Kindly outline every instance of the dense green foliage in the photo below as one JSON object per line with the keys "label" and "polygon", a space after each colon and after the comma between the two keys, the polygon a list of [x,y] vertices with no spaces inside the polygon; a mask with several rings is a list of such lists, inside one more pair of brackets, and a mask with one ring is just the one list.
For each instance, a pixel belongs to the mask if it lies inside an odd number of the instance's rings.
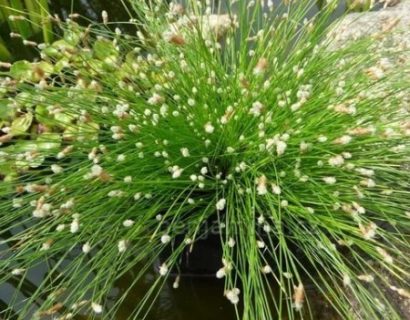
{"label": "dense green foliage", "polygon": [[[41,47],[41,62],[16,61],[1,80],[0,117],[1,125],[0,172],[4,178],[0,188],[0,235],[3,239],[0,264],[0,283],[16,277],[22,283],[30,269],[43,262],[50,263],[50,271],[36,292],[22,304],[17,295],[9,308],[26,320],[32,313],[31,303],[42,300],[36,316],[60,314],[58,320],[86,312],[97,318],[112,319],[125,296],[109,307],[104,302],[115,281],[130,269],[139,269],[130,290],[159,257],[161,252],[173,243],[173,252],[158,268],[158,278],[143,300],[138,301],[130,319],[142,319],[184,250],[193,250],[203,224],[217,220],[223,248],[220,270],[214,272],[225,281],[225,296],[234,306],[240,319],[312,318],[305,283],[312,283],[344,319],[401,319],[380,288],[380,282],[404,297],[409,293],[402,286],[409,274],[408,237],[410,209],[410,162],[409,66],[402,49],[385,49],[374,39],[357,40],[338,50],[329,50],[328,19],[337,2],[330,2],[314,18],[304,19],[312,4],[306,0],[274,7],[269,3],[240,0],[225,5],[190,1],[186,5],[133,1],[137,37],[109,32],[109,14],[103,13],[104,23],[82,28],[71,20],[64,24],[65,38]],[[181,234],[185,241],[174,241]],[[353,298],[358,307],[350,307]]]}

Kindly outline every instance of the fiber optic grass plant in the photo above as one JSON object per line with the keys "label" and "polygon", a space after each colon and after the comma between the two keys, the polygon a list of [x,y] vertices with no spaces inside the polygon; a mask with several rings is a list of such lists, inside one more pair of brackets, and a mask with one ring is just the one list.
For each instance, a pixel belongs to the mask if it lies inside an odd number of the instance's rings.
{"label": "fiber optic grass plant", "polygon": [[[52,21],[49,15],[49,6],[47,0],[28,0],[24,1],[20,0],[0,0],[0,23],[1,27],[0,38],[0,59],[9,61],[13,61],[17,60],[14,55],[21,56],[23,51],[27,57],[31,55],[31,47],[34,41],[42,40],[43,42],[50,43],[53,39],[53,34]],[[20,41],[27,46],[18,45]]]}
{"label": "fiber optic grass plant", "polygon": [[[19,319],[54,316],[62,320],[89,313],[92,318],[113,319],[125,295],[113,304],[105,301],[115,281],[128,271],[137,268],[130,290],[170,245],[174,249],[158,268],[158,278],[143,300],[137,301],[131,319],[144,319],[171,272],[177,272],[182,252],[192,251],[205,223],[217,221],[223,252],[220,269],[214,272],[225,284],[224,296],[234,305],[238,319],[280,319],[313,318],[304,285],[311,282],[343,319],[401,319],[380,286],[408,299],[409,256],[410,178],[409,62],[406,47],[385,48],[374,38],[354,41],[337,50],[328,50],[328,18],[338,2],[329,2],[315,17],[305,18],[312,5],[308,0],[278,4],[240,0],[220,3],[188,1],[166,5],[159,1],[132,1],[137,37],[108,32],[109,14],[103,11],[103,22],[84,29],[71,20],[65,23],[65,41],[41,47],[41,63],[18,62],[3,73],[1,106],[4,122],[0,162],[3,178],[0,191],[1,283],[16,278],[22,284],[32,268],[41,263],[48,262],[50,270],[36,292],[22,302],[16,294],[3,316],[17,314]],[[172,279],[175,289],[182,279]],[[183,242],[173,241],[183,235]]]}

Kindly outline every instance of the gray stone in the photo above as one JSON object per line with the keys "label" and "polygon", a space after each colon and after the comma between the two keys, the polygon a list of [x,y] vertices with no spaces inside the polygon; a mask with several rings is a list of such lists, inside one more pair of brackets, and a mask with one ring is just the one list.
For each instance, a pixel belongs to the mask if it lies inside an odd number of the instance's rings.
{"label": "gray stone", "polygon": [[384,43],[385,47],[393,47],[406,50],[410,49],[410,0],[404,0],[393,7],[389,7],[376,11],[357,13],[352,13],[347,15],[335,23],[332,30],[328,35],[332,42],[331,47],[334,48],[342,47],[351,40],[359,39],[368,36],[374,37]]}

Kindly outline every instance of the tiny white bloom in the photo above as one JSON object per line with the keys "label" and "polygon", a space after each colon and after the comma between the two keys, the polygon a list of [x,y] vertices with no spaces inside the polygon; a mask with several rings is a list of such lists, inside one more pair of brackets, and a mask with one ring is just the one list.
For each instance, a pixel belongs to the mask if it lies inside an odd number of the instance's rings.
{"label": "tiny white bloom", "polygon": [[219,200],[218,201],[216,204],[216,208],[219,212],[220,211],[224,210],[226,203],[226,199],[223,198]]}
{"label": "tiny white bloom", "polygon": [[268,274],[272,272],[272,268],[268,265],[266,265],[262,268],[262,272],[266,274]]}
{"label": "tiny white bloom", "polygon": [[22,275],[25,271],[27,269],[21,268],[16,268],[12,270],[11,273],[12,275],[17,276]]}
{"label": "tiny white bloom", "polygon": [[229,301],[233,304],[237,304],[239,302],[239,298],[240,290],[237,288],[233,288],[233,289],[226,291],[226,296]]}
{"label": "tiny white bloom", "polygon": [[324,177],[323,180],[326,184],[332,185],[336,183],[336,178],[334,177]]}
{"label": "tiny white bloom", "polygon": [[257,187],[257,191],[258,195],[263,195],[267,194],[267,179],[265,175],[262,175],[262,176],[256,179]]}
{"label": "tiny white bloom", "polygon": [[223,268],[221,268],[217,271],[216,276],[219,280],[220,279],[226,276],[226,271],[224,266]]}
{"label": "tiny white bloom", "polygon": [[188,105],[191,106],[195,106],[196,103],[194,99],[190,98],[189,100],[188,98]]}
{"label": "tiny white bloom", "polygon": [[262,111],[264,107],[263,104],[258,101],[257,101],[253,103],[251,108],[249,112],[251,114],[256,117],[260,116]]}
{"label": "tiny white bloom", "polygon": [[335,143],[342,144],[344,145],[350,143],[352,139],[352,137],[348,135],[345,135],[335,140]]}
{"label": "tiny white bloom", "polygon": [[163,97],[156,93],[155,93],[148,99],[148,103],[152,105],[158,105],[162,104],[165,100]]}
{"label": "tiny white bloom", "polygon": [[129,227],[130,227],[136,222],[132,221],[134,220],[128,219],[123,222],[123,226],[128,228]]}
{"label": "tiny white bloom", "polygon": [[61,166],[54,164],[52,166],[51,164],[51,169],[53,173],[58,174],[62,172],[63,172],[63,168]]}
{"label": "tiny white bloom", "polygon": [[75,233],[79,231],[80,225],[79,221],[76,217],[71,223],[70,227],[70,231],[71,233]]}
{"label": "tiny white bloom", "polygon": [[263,224],[265,221],[265,219],[263,215],[260,215],[257,219],[258,224]]}
{"label": "tiny white bloom", "polygon": [[328,162],[329,164],[330,165],[334,167],[338,167],[344,164],[344,158],[340,155],[336,155],[338,156],[331,157]]}
{"label": "tiny white bloom", "polygon": [[91,244],[90,246],[89,242],[85,242],[87,243],[83,244],[82,249],[83,253],[87,254],[88,253],[91,251]]}
{"label": "tiny white bloom", "polygon": [[174,166],[171,168],[172,178],[174,179],[178,178],[182,175],[183,169],[182,169],[178,166]]}
{"label": "tiny white bloom", "polygon": [[287,207],[288,205],[289,204],[287,200],[282,200],[280,203],[281,207]]}
{"label": "tiny white bloom", "polygon": [[283,155],[287,147],[287,146],[286,142],[279,140],[278,142],[277,140],[276,147],[276,151],[278,155],[279,156]]}
{"label": "tiny white bloom", "polygon": [[63,231],[65,229],[65,225],[64,224],[60,224],[56,227],[56,231],[59,232]]}
{"label": "tiny white bloom", "polygon": [[127,176],[124,178],[124,182],[127,183],[131,183],[132,181],[132,177],[131,176]]}
{"label": "tiny white bloom", "polygon": [[161,237],[161,241],[164,245],[165,244],[171,241],[171,237],[167,234],[163,235]]}
{"label": "tiny white bloom", "polygon": [[229,146],[228,148],[227,146],[227,153],[234,153],[235,151],[235,149],[234,148]]}
{"label": "tiny white bloom", "polygon": [[187,148],[181,148],[180,150],[183,157],[188,157],[190,156],[189,149]]}
{"label": "tiny white bloom", "polygon": [[214,127],[210,122],[209,122],[205,124],[204,129],[205,127],[205,132],[210,134],[213,133],[215,128]]}
{"label": "tiny white bloom", "polygon": [[91,307],[94,312],[94,313],[98,314],[102,313],[103,309],[102,305],[98,304],[99,303],[92,302]]}
{"label": "tiny white bloom", "polygon": [[373,282],[374,280],[374,276],[367,274],[361,274],[363,275],[359,275],[358,278],[360,280],[366,282]]}
{"label": "tiny white bloom", "polygon": [[103,170],[101,166],[97,165],[93,165],[91,169],[91,175],[94,177],[100,176],[102,174]]}
{"label": "tiny white bloom", "polygon": [[374,170],[370,169],[361,168],[357,168],[355,171],[362,175],[370,177],[374,175],[375,174]]}
{"label": "tiny white bloom", "polygon": [[263,229],[266,233],[268,233],[272,230],[271,229],[270,225],[266,224],[264,224]]}
{"label": "tiny white bloom", "polygon": [[125,252],[128,247],[128,241],[126,240],[120,240],[118,243],[118,251],[121,253]]}
{"label": "tiny white bloom", "polygon": [[236,243],[234,239],[233,238],[229,238],[228,243],[227,241],[228,246],[232,248],[233,247],[234,247]]}
{"label": "tiny white bloom", "polygon": [[168,272],[168,267],[164,262],[159,268],[159,273],[161,276],[165,276]]}
{"label": "tiny white bloom", "polygon": [[272,183],[272,192],[277,195],[280,195],[281,194],[281,190],[280,186],[276,185],[277,184]]}
{"label": "tiny white bloom", "polygon": [[346,287],[351,285],[351,278],[346,274],[344,274],[343,279],[343,285],[346,286]]}
{"label": "tiny white bloom", "polygon": [[258,248],[262,249],[263,248],[265,247],[265,243],[262,241],[258,240],[257,243]]}

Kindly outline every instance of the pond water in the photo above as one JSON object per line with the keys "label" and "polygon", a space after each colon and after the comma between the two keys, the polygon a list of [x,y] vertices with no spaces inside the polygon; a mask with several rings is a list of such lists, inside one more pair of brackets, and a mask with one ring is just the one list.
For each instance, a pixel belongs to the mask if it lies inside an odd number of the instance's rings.
{"label": "pond water", "polygon": [[[171,278],[164,286],[153,309],[146,319],[153,320],[189,320],[193,318],[200,320],[222,319],[227,320],[235,320],[235,311],[231,304],[223,296],[223,280],[218,280],[213,276],[201,276],[191,277],[182,277],[179,289],[175,290],[172,286],[173,281]],[[104,0],[79,0],[75,1],[61,0],[53,0],[51,10],[57,13],[62,17],[67,17],[70,12],[77,12],[91,20],[100,20],[100,14],[103,9],[108,10],[112,21],[122,21],[130,19],[120,1]],[[34,291],[41,282],[47,271],[47,267],[43,265],[31,271],[28,278],[17,293],[15,287],[16,283],[12,282],[0,286],[0,310],[6,308],[12,297],[17,294],[17,300],[22,301]],[[128,319],[138,301],[142,298],[157,276],[154,265],[152,269],[146,273],[140,283],[128,294],[116,316],[115,320],[124,320]],[[318,301],[311,305],[316,319],[337,319],[336,315],[329,311],[330,307],[313,291],[309,293],[310,301]],[[131,272],[116,282],[116,286],[113,290],[110,299],[114,303],[119,296],[126,292],[133,276]],[[33,52],[24,52],[16,50],[14,58],[20,58],[33,56]],[[332,20],[346,12],[342,2]],[[313,6],[308,16],[314,15],[318,10],[318,6]],[[79,317],[76,319],[88,319],[85,317]]]}

